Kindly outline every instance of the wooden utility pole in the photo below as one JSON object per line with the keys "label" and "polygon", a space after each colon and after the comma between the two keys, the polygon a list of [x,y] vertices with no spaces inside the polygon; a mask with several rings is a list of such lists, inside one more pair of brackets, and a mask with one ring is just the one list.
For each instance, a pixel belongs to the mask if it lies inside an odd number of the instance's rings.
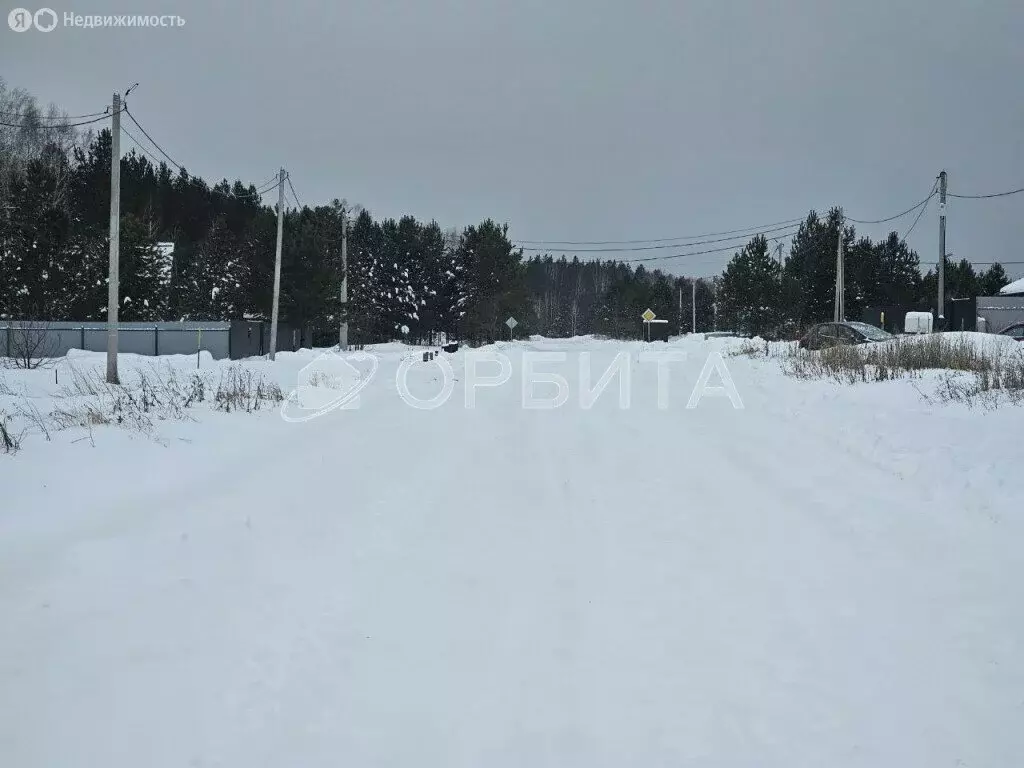
{"label": "wooden utility pole", "polygon": [[107,322],[108,337],[107,342],[106,382],[119,385],[118,367],[117,363],[118,347],[119,269],[120,180],[120,124],[121,102],[120,94],[114,92],[112,101],[111,150],[111,187],[109,233],[109,260]]}
{"label": "wooden utility pole", "polygon": [[284,185],[286,177],[285,169],[281,168],[279,172],[279,178],[278,187],[279,191],[278,210],[278,218],[274,278],[273,298],[271,328],[271,336],[269,348],[269,358],[272,362],[275,358],[278,329],[281,271],[283,235],[284,203]]}
{"label": "wooden utility pole", "polygon": [[946,257],[946,208],[947,186],[947,172],[943,169],[939,175],[940,204],[939,209],[939,259],[937,271],[937,301],[936,330],[944,330],[944,317],[945,301],[944,276]]}
{"label": "wooden utility pole", "polygon": [[347,211],[342,207],[342,244],[341,248],[342,268],[341,291],[340,299],[341,301],[341,319],[339,339],[339,351],[347,351],[348,347],[348,324],[347,309],[348,297],[347,274]]}

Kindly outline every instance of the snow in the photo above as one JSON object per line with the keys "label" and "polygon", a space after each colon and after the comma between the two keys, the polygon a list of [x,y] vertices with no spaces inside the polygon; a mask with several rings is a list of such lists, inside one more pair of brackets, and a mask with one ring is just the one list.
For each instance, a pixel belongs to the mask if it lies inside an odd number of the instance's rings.
{"label": "snow", "polygon": [[1012,282],[1000,289],[999,294],[1008,296],[1020,294],[1024,294],[1024,278],[1020,278]]}
{"label": "snow", "polygon": [[[404,359],[409,391],[426,400],[442,388],[440,363],[408,363],[410,346],[374,346],[381,367],[354,408],[295,425],[272,413],[226,415],[196,406],[193,421],[161,423],[160,442],[116,428],[94,428],[95,448],[74,431],[27,437],[19,454],[0,457],[0,753],[4,766],[364,766],[867,766],[1003,768],[1024,754],[1024,614],[1018,443],[1024,408],[989,410],[928,403],[917,391],[928,378],[848,386],[786,378],[772,359],[728,356],[743,340],[686,337],[667,345],[532,338],[487,349],[510,357],[514,374],[503,386],[479,388],[473,411],[463,407],[468,352],[443,355],[456,380],[454,397],[437,410],[412,410],[399,399],[395,381]],[[536,369],[566,377],[570,401],[557,411],[522,409],[523,355],[540,353]],[[592,388],[617,355],[627,354],[632,369],[631,408],[621,409],[615,379],[590,409],[579,408],[579,360],[589,354]],[[721,351],[745,407],[711,396],[684,408],[706,359]],[[319,351],[304,350],[244,363],[290,390]],[[45,410],[55,389],[53,369],[0,374]],[[648,350],[685,352],[688,360],[671,365],[668,409],[656,405],[659,368],[640,358]],[[77,352],[59,367],[102,365],[103,355]],[[154,362],[123,354],[122,373]],[[184,371],[196,367],[192,356],[161,360]],[[555,385],[537,383],[535,396],[554,397]],[[498,366],[480,363],[476,377],[496,376]],[[212,373],[229,362],[200,359]]]}

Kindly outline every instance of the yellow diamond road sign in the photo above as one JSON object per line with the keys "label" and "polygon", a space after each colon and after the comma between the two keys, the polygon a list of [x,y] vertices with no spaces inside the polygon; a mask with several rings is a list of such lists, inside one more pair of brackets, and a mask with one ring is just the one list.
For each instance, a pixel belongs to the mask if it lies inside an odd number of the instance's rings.
{"label": "yellow diamond road sign", "polygon": [[656,314],[649,308],[643,312],[642,317],[644,321],[650,323],[656,318]]}

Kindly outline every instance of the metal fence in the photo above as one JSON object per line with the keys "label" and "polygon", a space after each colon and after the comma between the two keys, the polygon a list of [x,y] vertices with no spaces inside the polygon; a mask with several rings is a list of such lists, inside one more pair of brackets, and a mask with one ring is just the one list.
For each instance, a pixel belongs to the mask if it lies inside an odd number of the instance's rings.
{"label": "metal fence", "polygon": [[[118,324],[118,352],[153,356],[192,354],[205,350],[215,359],[238,359],[269,353],[270,323],[261,321],[185,321],[181,322],[127,322]],[[105,352],[107,348],[108,329],[106,323],[90,322],[0,321],[0,357],[22,357],[26,350],[33,349],[33,357],[63,357],[71,349]],[[309,330],[279,322],[277,347],[278,351],[295,350],[310,343]]]}
{"label": "metal fence", "polygon": [[1007,296],[1000,296],[996,297],[977,297],[976,313],[979,318],[984,318],[987,332],[997,333],[1015,323],[1024,321],[1024,296],[1011,297]]}

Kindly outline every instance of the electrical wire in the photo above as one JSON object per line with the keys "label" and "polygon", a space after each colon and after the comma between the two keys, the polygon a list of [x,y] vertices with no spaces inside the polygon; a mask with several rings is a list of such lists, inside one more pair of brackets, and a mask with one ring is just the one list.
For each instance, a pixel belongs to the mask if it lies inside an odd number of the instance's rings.
{"label": "electrical wire", "polygon": [[296,193],[290,177],[290,172],[286,176],[287,181],[293,197],[299,209],[302,209],[303,207]]}
{"label": "electrical wire", "polygon": [[[675,237],[628,240],[581,241],[547,240],[512,240],[513,243],[524,245],[548,245],[552,246],[575,245],[625,245],[655,243],[665,243],[682,240],[694,240],[702,238],[756,231],[778,226],[789,226],[802,222],[802,217],[763,225],[731,230]],[[674,247],[685,247],[687,243],[679,243]],[[544,250],[542,249],[523,249],[527,250]]]}
{"label": "electrical wire", "polygon": [[[103,121],[111,117],[113,112],[94,119],[75,123],[61,124],[53,124],[42,127],[51,128],[73,128],[92,124]],[[22,124],[9,123],[5,121],[0,121],[0,125],[8,127],[24,129],[30,126]],[[127,111],[125,108],[120,111]]]}
{"label": "electrical wire", "polygon": [[[684,243],[662,244],[631,247],[612,247],[564,249],[567,253],[605,253],[630,252],[670,249],[746,239],[759,235],[792,229],[793,225],[788,225],[766,229],[741,235]],[[525,252],[545,252],[558,249],[535,247],[519,247]],[[798,230],[793,229],[793,234]]]}
{"label": "electrical wire", "polygon": [[123,126],[121,126],[121,130],[136,146],[140,150],[155,163],[159,166],[164,162],[160,160],[148,150],[145,147],[140,141],[136,138]]}
{"label": "electrical wire", "polygon": [[257,192],[260,197],[279,188],[281,183],[279,181],[268,188]]}
{"label": "electrical wire", "polygon": [[[185,168],[174,160],[152,137],[141,125],[135,117],[129,112],[126,104],[122,109],[156,149],[176,168],[180,171],[184,172]],[[212,187],[208,187],[209,191],[214,194],[219,194],[227,198],[236,199],[241,196],[231,192],[226,193]],[[279,179],[271,186],[264,189],[258,189],[255,193],[257,197],[261,197],[268,192],[277,188],[280,184]],[[122,127],[122,130],[142,149],[142,144],[130,134]],[[143,148],[148,156],[156,161],[154,156]],[[161,163],[164,161],[157,161]]]}
{"label": "electrical wire", "polygon": [[926,204],[932,199],[929,197],[921,208],[913,222],[900,239],[904,241],[907,239],[914,229],[927,209],[928,205]]}
{"label": "electrical wire", "polygon": [[[572,253],[605,252],[628,252],[676,248],[736,240],[782,230],[803,222],[803,218],[782,221],[759,227],[749,227],[699,235],[664,238],[625,240],[587,241],[531,240],[513,240],[515,244],[519,245],[523,251],[536,252],[560,250],[560,246],[589,245],[612,245],[616,246],[655,243],[670,243],[666,245],[641,245],[625,248],[596,248],[564,249]],[[859,224],[879,224],[893,221],[923,208],[936,194],[937,180],[932,186],[927,197],[905,210],[892,216],[875,220],[863,220],[850,217],[844,217],[846,221]],[[735,235],[718,239],[698,240],[698,238],[711,237],[717,235]],[[681,240],[695,240],[695,242],[675,242]],[[548,246],[546,247],[526,247],[528,246]]]}
{"label": "electrical wire", "polygon": [[916,210],[920,207],[926,205],[936,193],[936,184],[933,184],[930,192],[926,198],[918,203],[902,212],[886,218],[875,220],[861,220],[846,216],[843,217],[847,221],[860,224],[877,224],[886,223],[902,217]]}
{"label": "electrical wire", "polygon": [[271,177],[263,181],[262,181],[255,185],[260,188],[266,185],[277,182],[279,179],[279,175],[276,171]]}
{"label": "electrical wire", "polygon": [[109,116],[109,106],[102,112],[90,113],[82,115],[44,115],[40,113],[16,113],[12,112],[6,113],[0,113],[0,117],[2,117],[6,120],[21,119],[28,119],[51,120],[57,121],[64,120],[80,120],[97,117]]}
{"label": "electrical wire", "polygon": [[173,159],[162,148],[139,123],[128,109],[126,104],[122,109],[156,149],[176,168],[180,171],[184,171],[184,167]]}
{"label": "electrical wire", "polygon": [[1008,196],[1024,192],[1024,186],[1018,189],[997,193],[972,195],[947,193],[949,197],[964,199],[987,199]]}
{"label": "electrical wire", "polygon": [[[619,259],[623,263],[641,263],[687,257],[741,250],[742,246],[734,245],[692,252],[652,257],[642,257],[630,259]],[[832,238],[834,234],[826,230],[810,240],[810,245],[816,249],[825,238]],[[775,242],[791,237],[800,230],[787,234],[782,234],[772,238],[765,238],[770,241]]]}
{"label": "electrical wire", "polygon": [[274,180],[268,185],[265,183],[262,187],[257,190],[257,194],[261,196],[272,190],[277,189],[280,185],[280,178]]}

